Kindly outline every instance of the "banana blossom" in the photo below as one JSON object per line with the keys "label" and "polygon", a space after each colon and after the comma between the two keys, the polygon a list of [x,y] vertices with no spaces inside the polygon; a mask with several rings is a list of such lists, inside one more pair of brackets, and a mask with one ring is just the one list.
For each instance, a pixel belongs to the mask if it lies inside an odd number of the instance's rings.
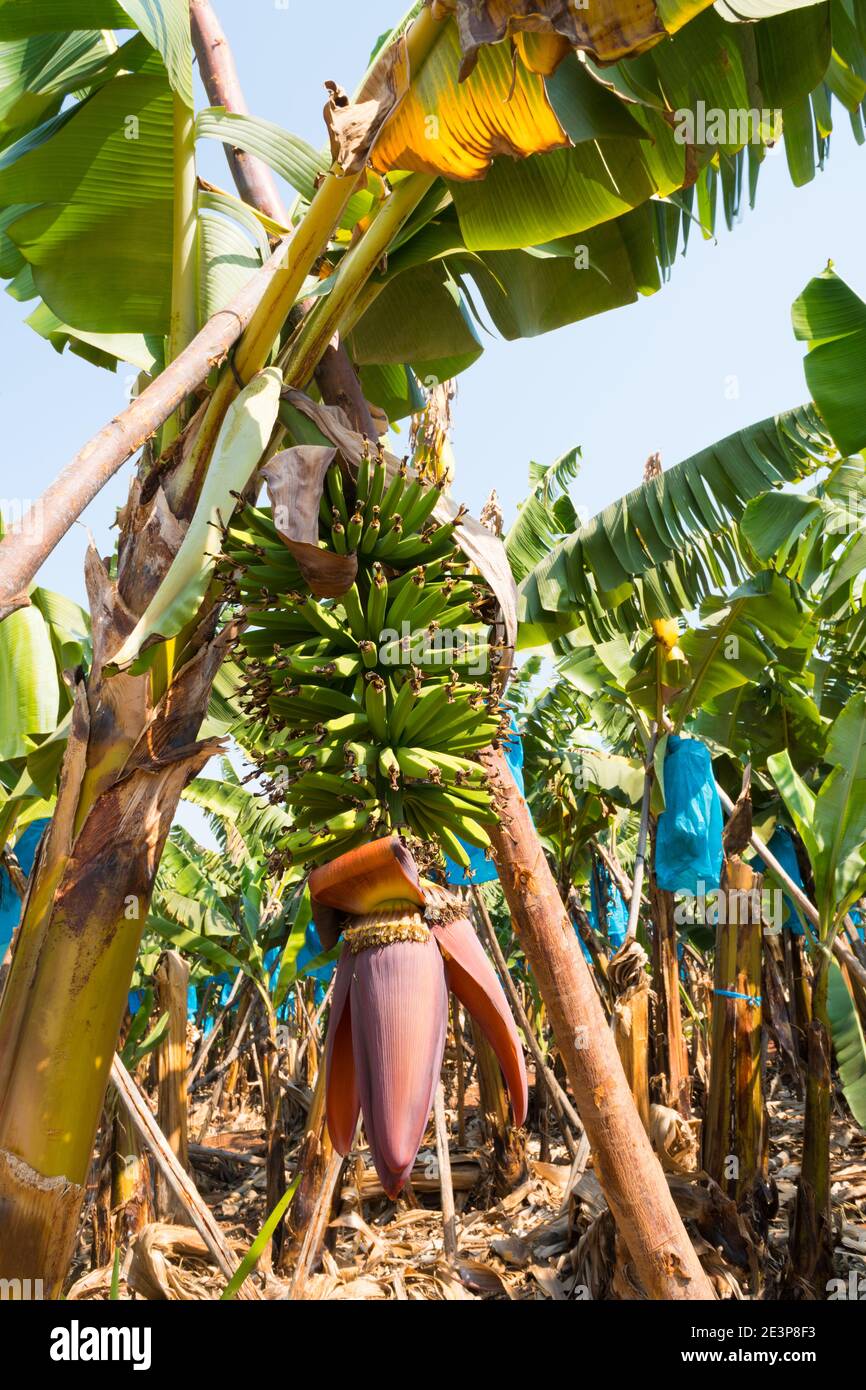
{"label": "banana blossom", "polygon": [[447,1030],[449,991],[453,992],[478,1022],[496,1054],[508,1087],[516,1125],[524,1123],[527,1106],[527,1082],[523,1053],[512,1015],[494,970],[457,899],[420,878],[411,856],[397,836],[373,842],[338,858],[310,875],[315,920],[326,941],[341,930],[344,946],[337,968],[326,1045],[326,1106],[328,1127],[336,1151],[346,1155],[352,1147],[361,1114],[376,1169],[387,1195],[395,1198],[409,1176],[422,1142],[442,1066]]}

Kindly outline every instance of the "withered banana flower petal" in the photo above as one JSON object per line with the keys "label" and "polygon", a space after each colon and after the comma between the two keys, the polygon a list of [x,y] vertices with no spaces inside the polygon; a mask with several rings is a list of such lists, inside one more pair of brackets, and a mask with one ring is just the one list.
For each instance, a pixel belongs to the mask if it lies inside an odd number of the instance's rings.
{"label": "withered banana flower petal", "polygon": [[360,1103],[353,1050],[350,995],[353,975],[354,958],[345,947],[335,973],[334,988],[325,1054],[326,1076],[326,1112],[328,1129],[333,1143],[338,1152],[345,1155],[351,1150],[360,1112]]}
{"label": "withered banana flower petal", "polygon": [[462,918],[431,928],[444,957],[449,988],[478,1022],[498,1059],[508,1086],[515,1123],[519,1126],[525,1122],[528,1100],[527,1081],[523,1051],[514,1021],[500,982],[470,922]]}

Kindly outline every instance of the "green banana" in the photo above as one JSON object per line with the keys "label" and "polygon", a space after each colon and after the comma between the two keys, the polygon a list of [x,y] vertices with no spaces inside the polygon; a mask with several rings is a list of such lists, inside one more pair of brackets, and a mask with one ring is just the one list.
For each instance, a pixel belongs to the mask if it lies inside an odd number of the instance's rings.
{"label": "green banana", "polygon": [[361,771],[371,767],[375,767],[378,753],[378,745],[351,741],[343,745],[342,754],[346,767]]}
{"label": "green banana", "polygon": [[386,684],[380,676],[374,676],[368,681],[365,697],[365,706],[367,719],[371,730],[375,738],[382,743],[387,742],[389,734],[387,716]]}
{"label": "green banana", "polygon": [[391,790],[396,790],[400,787],[401,767],[392,747],[386,747],[381,750],[379,757],[379,772],[388,779]]}
{"label": "green banana", "polygon": [[397,628],[410,614],[419,600],[420,595],[424,589],[426,581],[424,571],[419,569],[413,572],[412,582],[401,589],[397,596],[393,597],[393,586],[389,580],[389,602],[385,623],[388,628]]}
{"label": "green banana", "polygon": [[331,533],[335,551],[339,554],[347,555],[348,551],[344,525],[336,515],[331,528]]}
{"label": "green banana", "polygon": [[356,502],[356,510],[362,510],[368,496],[370,484],[370,458],[369,449],[365,446],[360,462],[355,488]]}
{"label": "green banana", "polygon": [[400,687],[392,706],[389,717],[389,728],[392,738],[398,743],[402,742],[405,729],[413,708],[417,702],[418,696],[414,682],[410,679],[406,679]]}
{"label": "green banana", "polygon": [[363,530],[364,520],[362,512],[356,509],[349,520],[346,530],[346,537],[347,549],[349,553],[354,553],[358,548]]}
{"label": "green banana", "polygon": [[331,609],[326,607],[320,602],[311,597],[300,598],[295,606],[298,613],[312,628],[337,646],[354,651],[358,649],[352,636]]}
{"label": "green banana", "polygon": [[403,776],[416,780],[430,781],[437,785],[441,780],[441,771],[433,755],[428,755],[424,749],[415,747],[410,748],[401,746],[395,750],[395,757]]}
{"label": "green banana", "polygon": [[289,670],[298,674],[319,675],[323,677],[340,679],[357,674],[363,668],[360,654],[333,656],[329,659],[324,655],[305,656],[292,653],[287,659]]}
{"label": "green banana", "polygon": [[421,693],[408,716],[401,736],[402,740],[414,743],[425,736],[425,731],[449,704],[449,700],[453,697],[451,689],[446,683]]}
{"label": "green banana", "polygon": [[341,596],[339,602],[343,607],[352,636],[358,641],[368,636],[366,624],[366,619],[357,584],[353,584],[349,590]]}
{"label": "green banana", "polygon": [[374,511],[379,505],[381,501],[387,472],[384,457],[380,454],[371,468],[370,475],[370,484],[364,507],[365,520],[371,520]]}
{"label": "green banana", "polygon": [[377,665],[378,657],[378,649],[375,642],[365,639],[359,643],[359,649],[364,667],[368,669],[373,669]]}
{"label": "green banana", "polygon": [[375,640],[379,636],[384,624],[388,600],[388,582],[380,563],[374,562],[372,568],[366,615],[368,635]]}
{"label": "green banana", "polygon": [[332,506],[338,514],[338,518],[345,528],[349,519],[348,507],[345,494],[342,472],[339,464],[333,464],[327,471],[326,480]]}
{"label": "green banana", "polygon": [[426,523],[444,492],[445,488],[444,482],[437,482],[426,487],[414,506],[410,508],[404,502],[404,529],[408,532],[415,532]]}
{"label": "green banana", "polygon": [[359,548],[360,555],[368,555],[372,553],[376,546],[378,539],[381,524],[378,514],[378,509],[374,507],[371,519],[366,524],[362,536]]}
{"label": "green banana", "polygon": [[391,520],[399,505],[404,492],[407,468],[404,460],[398,468],[387,489],[382,500],[380,511],[381,521],[383,525]]}

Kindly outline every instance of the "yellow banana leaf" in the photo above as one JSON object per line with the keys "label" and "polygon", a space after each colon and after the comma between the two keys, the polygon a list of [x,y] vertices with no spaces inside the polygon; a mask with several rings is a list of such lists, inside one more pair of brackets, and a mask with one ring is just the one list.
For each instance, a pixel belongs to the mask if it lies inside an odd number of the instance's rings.
{"label": "yellow banana leaf", "polygon": [[412,83],[411,89],[380,131],[372,155],[372,166],[383,174],[395,169],[418,171],[461,181],[483,178],[494,156],[507,154],[517,158],[566,146],[570,143],[547,99],[543,77],[514,62],[506,44],[483,49],[470,75],[462,83],[458,79],[461,53],[457,29],[452,22],[442,24],[441,34]]}

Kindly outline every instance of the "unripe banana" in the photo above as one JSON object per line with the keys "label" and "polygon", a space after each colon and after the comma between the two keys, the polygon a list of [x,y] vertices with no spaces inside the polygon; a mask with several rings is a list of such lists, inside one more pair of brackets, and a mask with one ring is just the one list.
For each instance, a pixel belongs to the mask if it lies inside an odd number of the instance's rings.
{"label": "unripe banana", "polygon": [[388,740],[387,706],[386,697],[386,688],[384,680],[378,676],[374,676],[368,681],[365,698],[365,709],[370,728],[377,741],[385,744]]}
{"label": "unripe banana", "polygon": [[449,702],[453,697],[451,686],[443,684],[422,692],[408,716],[400,740],[415,743],[421,740],[426,742],[426,730],[431,727],[439,714],[448,707]]}
{"label": "unripe banana", "polygon": [[392,747],[386,747],[381,750],[379,758],[379,770],[383,776],[387,778],[392,790],[396,790],[400,787],[401,775],[401,767]]}
{"label": "unripe banana", "polygon": [[332,506],[338,514],[338,519],[345,528],[349,519],[349,513],[345,493],[342,472],[339,464],[334,463],[327,471],[326,480]]}
{"label": "unripe banana", "polygon": [[346,537],[347,549],[350,554],[357,551],[363,530],[364,521],[363,514],[357,508],[350,518],[346,530]]}
{"label": "unripe banana", "polygon": [[377,544],[381,524],[377,513],[377,509],[374,507],[372,519],[365,525],[365,527],[359,548],[360,555],[368,555],[372,553]]}
{"label": "unripe banana", "polygon": [[410,508],[404,502],[404,529],[407,533],[419,530],[429,518],[445,490],[445,483],[441,481],[426,487],[414,506]]}
{"label": "unripe banana", "polygon": [[365,446],[359,466],[355,492],[356,498],[356,509],[363,511],[363,507],[367,500],[370,484],[370,473],[371,465],[369,451]]}
{"label": "unripe banana", "polygon": [[387,470],[383,456],[379,455],[370,470],[370,485],[364,508],[365,520],[369,521],[372,517],[374,509],[378,507],[382,499]]}
{"label": "unripe banana", "polygon": [[366,624],[366,619],[357,584],[353,584],[349,590],[341,596],[339,601],[344,610],[351,634],[358,641],[368,636]]}
{"label": "unripe banana", "polygon": [[406,679],[400,688],[393,703],[389,718],[389,730],[394,741],[398,744],[404,742],[404,732],[413,708],[417,702],[418,696],[412,679]]}
{"label": "unripe banana", "polygon": [[[425,576],[423,570],[413,571],[412,582],[401,589],[396,598],[391,601],[387,611],[385,626],[396,629],[407,619],[412,615],[425,585]],[[389,598],[391,594],[392,585],[389,580]]]}
{"label": "unripe banana", "polygon": [[381,565],[376,561],[372,568],[366,615],[368,635],[373,639],[377,639],[384,625],[388,601],[388,583]]}
{"label": "unripe banana", "polygon": [[380,513],[382,525],[389,522],[394,514],[398,510],[404,492],[407,473],[405,460],[399,467],[391,481],[382,499]]}

